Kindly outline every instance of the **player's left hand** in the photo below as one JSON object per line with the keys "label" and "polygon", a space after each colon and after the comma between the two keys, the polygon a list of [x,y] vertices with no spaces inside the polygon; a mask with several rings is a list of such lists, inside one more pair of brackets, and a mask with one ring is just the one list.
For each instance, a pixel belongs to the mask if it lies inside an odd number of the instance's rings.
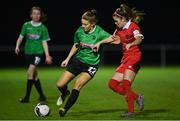
{"label": "player's left hand", "polygon": [[20,51],[19,47],[17,46],[15,49],[15,54],[18,55],[19,55]]}
{"label": "player's left hand", "polygon": [[132,43],[128,43],[130,44],[126,44],[126,50],[130,50],[129,49],[132,45]]}
{"label": "player's left hand", "polygon": [[113,35],[112,38],[114,41],[111,43],[116,44],[120,44],[121,42],[120,37],[116,35]]}
{"label": "player's left hand", "polygon": [[46,58],[45,62],[48,64],[52,64],[52,57],[50,56],[46,56]]}

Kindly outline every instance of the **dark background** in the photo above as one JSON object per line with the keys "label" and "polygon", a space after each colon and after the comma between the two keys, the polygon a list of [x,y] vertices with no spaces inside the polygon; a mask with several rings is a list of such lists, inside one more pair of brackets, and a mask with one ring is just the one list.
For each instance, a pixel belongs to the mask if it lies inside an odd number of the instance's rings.
{"label": "dark background", "polygon": [[[99,20],[98,24],[110,33],[113,33],[115,26],[112,20],[112,14],[115,10],[121,3],[125,3],[131,7],[136,7],[136,8],[145,12],[144,20],[140,24],[140,26],[145,38],[143,44],[143,63],[146,65],[162,65],[162,49],[164,46],[166,50],[165,65],[172,64],[178,64],[180,60],[179,53],[180,43],[179,39],[180,31],[179,29],[180,27],[179,23],[180,19],[180,8],[177,0],[166,1],[160,0],[103,0],[62,0],[23,0],[13,1],[8,0],[4,1],[1,1],[1,21],[1,30],[0,28],[1,36],[0,40],[1,42],[0,46],[0,50],[1,61],[0,66],[24,65],[23,54],[18,57],[14,54],[14,50],[16,41],[19,35],[20,30],[23,23],[30,20],[29,13],[30,9],[34,6],[40,6],[48,16],[48,21],[44,23],[48,27],[51,40],[49,43],[51,53],[54,59],[54,65],[58,65],[67,55],[69,51],[70,47],[73,43],[73,36],[75,31],[81,24],[81,15],[86,11],[90,9],[96,9],[98,12]],[[104,55],[103,63],[107,64],[113,64],[115,60],[118,62],[121,57],[121,52],[120,47],[110,46],[108,47],[113,48],[117,48],[116,51],[112,50],[108,48]],[[59,46],[54,48],[54,45]],[[64,47],[65,44],[68,47]]]}

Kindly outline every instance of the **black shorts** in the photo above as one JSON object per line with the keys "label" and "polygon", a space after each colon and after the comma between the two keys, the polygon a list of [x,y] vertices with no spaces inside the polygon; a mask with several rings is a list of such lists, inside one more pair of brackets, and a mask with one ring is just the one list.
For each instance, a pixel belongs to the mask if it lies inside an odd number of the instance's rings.
{"label": "black shorts", "polygon": [[99,66],[97,65],[92,65],[84,63],[75,57],[71,60],[71,61],[67,67],[67,71],[71,72],[72,74],[76,76],[82,72],[86,72],[93,78],[97,71]]}
{"label": "black shorts", "polygon": [[42,55],[38,54],[26,54],[25,57],[28,64],[31,64],[37,66],[40,64],[42,57]]}

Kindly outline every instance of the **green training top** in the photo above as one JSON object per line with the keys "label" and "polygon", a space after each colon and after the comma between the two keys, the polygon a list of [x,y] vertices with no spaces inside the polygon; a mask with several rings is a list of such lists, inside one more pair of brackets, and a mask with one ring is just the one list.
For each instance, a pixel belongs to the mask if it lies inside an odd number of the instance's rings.
{"label": "green training top", "polygon": [[94,31],[92,31],[88,33],[85,32],[82,27],[79,27],[77,31],[75,33],[74,39],[74,43],[76,43],[80,46],[78,46],[78,51],[76,55],[77,58],[81,61],[88,64],[94,65],[99,64],[100,60],[100,57],[102,53],[102,47],[98,52],[94,52],[92,49],[94,44],[95,45],[98,42],[109,37],[110,35],[109,33],[103,30],[100,26],[96,25],[93,30]]}
{"label": "green training top", "polygon": [[25,46],[25,54],[43,54],[44,51],[42,43],[44,41],[48,41],[50,40],[48,30],[45,25],[44,26],[41,22],[36,24],[33,24],[32,21],[30,21],[25,23],[24,23],[22,27],[21,32],[19,37],[21,38],[25,38],[26,39]]}

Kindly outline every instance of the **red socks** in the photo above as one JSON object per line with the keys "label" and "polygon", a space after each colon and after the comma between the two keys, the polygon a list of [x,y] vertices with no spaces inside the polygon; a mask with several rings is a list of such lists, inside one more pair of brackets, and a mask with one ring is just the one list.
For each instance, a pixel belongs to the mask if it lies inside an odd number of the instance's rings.
{"label": "red socks", "polygon": [[117,80],[111,79],[108,84],[109,88],[113,90],[115,92],[119,93],[121,95],[125,95],[125,97],[128,107],[128,112],[132,112],[133,114],[134,110],[134,102],[138,97],[138,95],[134,92],[131,90],[131,82],[127,80],[123,80],[122,83],[122,85],[119,85],[119,82]]}
{"label": "red socks", "polygon": [[[138,97],[138,95],[134,92],[131,90],[131,82],[127,80],[123,80],[122,83],[123,89],[124,87],[125,93],[126,91],[128,95],[131,96],[135,99],[139,98]],[[128,94],[128,92],[129,92],[129,93]],[[129,94],[130,92],[130,95]]]}
{"label": "red socks", "polygon": [[125,98],[127,102],[128,106],[128,112],[134,112],[134,102],[138,97],[138,95],[134,92],[131,90],[131,82],[127,80],[123,80],[122,83],[122,85],[125,91]]}
{"label": "red socks", "polygon": [[119,85],[119,82],[117,80],[111,79],[108,84],[109,88],[111,89],[115,92],[119,93],[120,95],[124,95],[125,93],[125,91],[123,87],[121,86],[123,85]]}

